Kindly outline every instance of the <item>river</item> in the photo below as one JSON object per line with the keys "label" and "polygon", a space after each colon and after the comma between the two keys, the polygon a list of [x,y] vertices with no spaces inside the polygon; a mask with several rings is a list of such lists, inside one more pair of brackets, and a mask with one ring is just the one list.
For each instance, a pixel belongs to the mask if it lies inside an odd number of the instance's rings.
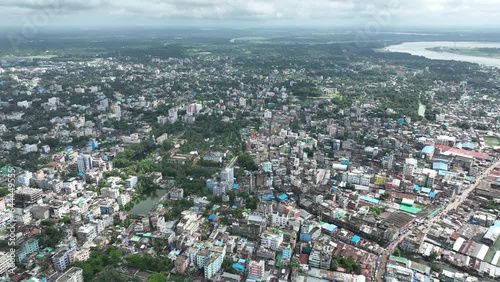
{"label": "river", "polygon": [[471,56],[447,52],[439,52],[428,50],[428,48],[440,47],[455,48],[500,48],[500,42],[456,42],[446,41],[444,42],[407,42],[402,44],[389,46],[384,49],[385,51],[407,53],[418,56],[422,56],[429,59],[438,60],[451,60],[475,63],[482,65],[494,67],[500,67],[500,59]]}
{"label": "river", "polygon": [[145,199],[140,201],[140,202],[135,204],[131,211],[128,213],[137,215],[141,214],[145,215],[146,214],[156,205],[158,201],[166,192],[166,190],[156,190],[153,194],[149,196]]}

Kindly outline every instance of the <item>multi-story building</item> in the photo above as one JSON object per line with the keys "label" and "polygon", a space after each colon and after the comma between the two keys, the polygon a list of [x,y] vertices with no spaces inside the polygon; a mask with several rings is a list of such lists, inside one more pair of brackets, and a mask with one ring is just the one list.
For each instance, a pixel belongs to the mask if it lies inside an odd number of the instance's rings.
{"label": "multi-story building", "polygon": [[95,226],[93,225],[84,225],[79,228],[77,232],[77,239],[83,242],[87,242],[91,241],[97,237],[97,231]]}
{"label": "multi-story building", "polygon": [[43,196],[42,189],[23,187],[19,187],[15,192],[14,198],[15,204],[16,206],[21,207],[26,207],[33,204],[38,202],[42,197]]}
{"label": "multi-story building", "polygon": [[173,200],[178,200],[183,199],[184,195],[183,189],[181,188],[175,188],[170,191],[169,198]]}
{"label": "multi-story building", "polygon": [[92,158],[90,155],[86,154],[80,154],[77,158],[77,160],[78,172],[83,173],[84,173],[92,169]]}
{"label": "multi-story building", "polygon": [[174,108],[169,109],[168,114],[169,112],[169,119],[171,123],[174,123],[178,121],[178,110],[175,106]]}
{"label": "multi-story building", "polygon": [[32,179],[33,175],[33,173],[28,171],[25,171],[17,177],[17,181],[20,185],[29,186],[30,184],[30,180]]}
{"label": "multi-story building", "polygon": [[0,252],[0,276],[2,276],[6,274],[7,272],[15,267],[14,261],[14,257],[12,257],[10,253]]}
{"label": "multi-story building", "polygon": [[417,167],[418,162],[416,159],[412,158],[407,158],[405,161],[405,163],[403,169],[403,175],[406,176],[413,176]]}
{"label": "multi-story building", "polygon": [[265,279],[265,263],[264,259],[259,261],[251,261],[248,266],[248,279],[256,280],[257,281],[261,281]]}
{"label": "multi-story building", "polygon": [[61,249],[53,255],[52,260],[53,266],[55,270],[60,271],[64,271],[70,264],[70,255],[73,250],[74,249]]}
{"label": "multi-story building", "polygon": [[138,178],[135,176],[129,176],[129,177],[126,181],[125,179],[125,183],[124,187],[127,189],[131,189],[135,187],[135,186],[138,182]]}
{"label": "multi-story building", "polygon": [[272,250],[276,251],[280,246],[283,241],[283,233],[279,232],[272,232],[266,231],[262,233],[261,238],[261,245]]}
{"label": "multi-story building", "polygon": [[189,265],[189,258],[185,255],[181,255],[179,256],[178,256],[175,262],[175,268],[177,272],[177,273],[184,274],[186,271]]}
{"label": "multi-story building", "polygon": [[54,281],[57,282],[82,282],[84,281],[83,276],[83,269],[76,267],[72,267],[61,276]]}
{"label": "multi-story building", "polygon": [[131,196],[128,194],[125,193],[121,194],[116,198],[117,202],[120,206],[124,206],[125,205],[131,201]]}
{"label": "multi-story building", "polygon": [[234,168],[230,167],[226,167],[221,173],[221,182],[227,182],[232,184],[233,182],[234,184]]}
{"label": "multi-story building", "polygon": [[16,254],[16,258],[18,262],[22,262],[26,257],[27,256],[39,250],[39,246],[38,241],[37,239],[28,239],[28,240],[21,244],[20,248],[17,250]]}
{"label": "multi-story building", "polygon": [[273,212],[271,218],[272,226],[288,226],[290,218],[289,217],[287,214],[283,214],[279,212]]}
{"label": "multi-story building", "polygon": [[119,189],[115,188],[112,188],[106,187],[101,189],[101,194],[103,197],[107,197],[113,199],[117,199],[120,194]]}
{"label": "multi-story building", "polygon": [[204,275],[206,279],[212,279],[215,274],[220,270],[224,259],[225,254],[221,253],[214,253],[206,262],[204,268]]}

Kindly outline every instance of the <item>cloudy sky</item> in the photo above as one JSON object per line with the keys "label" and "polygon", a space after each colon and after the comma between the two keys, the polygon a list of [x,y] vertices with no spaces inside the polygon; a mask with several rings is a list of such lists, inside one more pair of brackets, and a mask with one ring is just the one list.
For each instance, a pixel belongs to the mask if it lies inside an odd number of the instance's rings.
{"label": "cloudy sky", "polygon": [[489,26],[500,26],[500,0],[333,0],[0,0],[0,26],[18,26],[33,23],[38,26],[47,26],[76,25],[81,26],[120,25],[135,26],[150,25],[169,26],[194,25],[199,26],[220,25],[232,27],[271,26],[319,26],[346,25],[363,25],[369,28],[382,27],[390,28],[420,26],[476,27]]}

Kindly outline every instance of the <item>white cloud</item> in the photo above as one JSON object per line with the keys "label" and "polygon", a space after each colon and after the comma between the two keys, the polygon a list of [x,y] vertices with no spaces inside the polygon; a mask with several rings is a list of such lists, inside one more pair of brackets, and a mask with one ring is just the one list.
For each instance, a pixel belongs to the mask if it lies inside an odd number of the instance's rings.
{"label": "white cloud", "polygon": [[[334,22],[338,20],[357,22],[367,21],[368,17],[389,11],[395,23],[408,22],[414,23],[433,21],[437,24],[445,18],[450,24],[468,22],[473,23],[479,20],[499,24],[500,20],[497,16],[500,10],[500,0],[414,0],[410,1],[402,0],[0,0],[0,15],[21,16],[40,9],[54,11],[61,15],[79,15],[74,19],[91,20],[95,14],[106,14],[112,17],[119,17],[125,15],[131,15],[146,18],[226,20],[237,21],[254,21],[259,22],[267,20],[296,21],[313,21]],[[395,7],[401,8],[396,11]]]}

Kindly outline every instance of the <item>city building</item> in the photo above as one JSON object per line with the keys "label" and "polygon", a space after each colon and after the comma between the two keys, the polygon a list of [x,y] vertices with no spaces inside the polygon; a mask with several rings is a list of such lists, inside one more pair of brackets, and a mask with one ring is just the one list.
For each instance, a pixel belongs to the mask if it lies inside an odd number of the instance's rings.
{"label": "city building", "polygon": [[61,276],[54,281],[56,282],[82,282],[84,281],[83,276],[83,269],[76,267],[72,267]]}
{"label": "city building", "polygon": [[256,280],[257,281],[261,281],[265,280],[265,262],[264,260],[261,260],[257,261],[251,261],[248,266],[248,279]]}
{"label": "city building", "polygon": [[40,200],[41,200],[43,195],[43,191],[44,190],[36,188],[20,187],[15,191],[14,199],[15,205],[19,207],[26,207],[36,203]]}
{"label": "city building", "polygon": [[86,154],[80,154],[77,158],[77,162],[78,172],[83,173],[84,173],[92,169],[92,158],[90,155]]}

